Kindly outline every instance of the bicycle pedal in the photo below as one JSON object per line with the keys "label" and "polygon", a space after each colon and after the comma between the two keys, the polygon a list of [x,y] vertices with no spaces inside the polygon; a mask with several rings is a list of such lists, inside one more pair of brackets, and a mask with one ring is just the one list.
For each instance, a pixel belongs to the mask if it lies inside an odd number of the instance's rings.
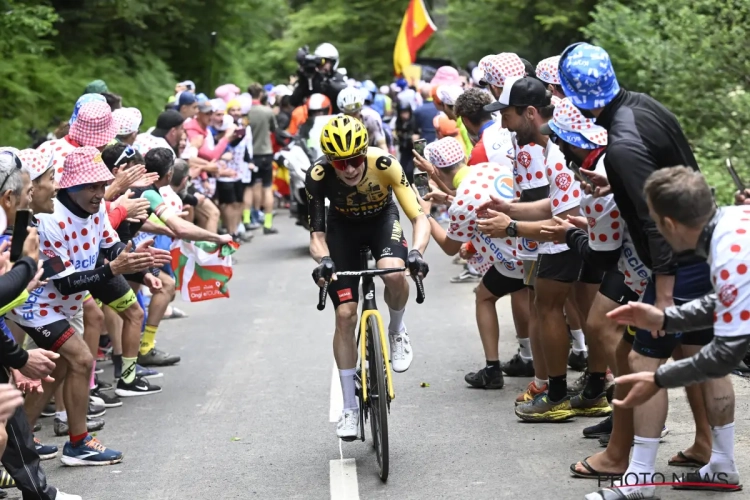
{"label": "bicycle pedal", "polygon": [[348,442],[352,442],[360,438],[358,437],[360,436],[351,436],[353,437],[340,438],[341,441]]}

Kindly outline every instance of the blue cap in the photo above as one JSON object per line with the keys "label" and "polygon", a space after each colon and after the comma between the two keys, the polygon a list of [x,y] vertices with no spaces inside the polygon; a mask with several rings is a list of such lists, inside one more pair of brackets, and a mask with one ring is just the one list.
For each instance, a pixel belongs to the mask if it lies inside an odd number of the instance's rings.
{"label": "blue cap", "polygon": [[616,97],[620,89],[609,55],[603,48],[586,43],[578,43],[570,46],[563,52],[559,64],[559,76],[564,93],[577,108],[589,110],[604,107]]}
{"label": "blue cap", "polygon": [[264,85],[264,90],[268,93],[269,93],[274,90],[274,85],[271,83],[269,83]]}
{"label": "blue cap", "polygon": [[409,86],[407,80],[404,78],[400,78],[395,82],[398,87],[402,90],[406,89]]}
{"label": "blue cap", "polygon": [[79,97],[74,107],[73,113],[69,121],[69,125],[72,125],[76,121],[79,111],[83,104],[90,102],[100,101],[107,103],[106,99],[103,95],[96,93],[88,93]]}
{"label": "blue cap", "polygon": [[185,91],[180,93],[175,106],[179,109],[181,106],[194,104],[197,100],[195,94],[189,91]]}
{"label": "blue cap", "polygon": [[195,96],[196,101],[200,104],[200,103],[204,103],[210,101],[210,100],[204,93],[200,93]]}

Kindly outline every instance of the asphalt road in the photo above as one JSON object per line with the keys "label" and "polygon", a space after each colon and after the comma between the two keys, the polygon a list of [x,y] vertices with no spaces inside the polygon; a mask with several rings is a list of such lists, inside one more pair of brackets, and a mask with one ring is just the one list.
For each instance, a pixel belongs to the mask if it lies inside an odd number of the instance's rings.
{"label": "asphalt road", "polygon": [[[381,484],[368,431],[368,441],[339,444],[331,417],[340,406],[331,348],[334,310],[316,311],[317,289],[309,277],[314,265],[307,251],[308,235],[282,212],[276,219],[281,234],[273,236],[255,235],[255,241],[241,247],[230,288],[232,298],[180,306],[190,315],[187,319],[164,321],[158,337],[159,347],[182,356],[180,365],[164,369],[163,394],[125,400],[124,407],[107,410],[106,427],[97,434],[102,443],[125,452],[123,463],[106,467],[66,468],[57,459],[43,462],[51,482],[64,491],[83,495],[85,500],[250,499],[496,499],[500,498],[579,499],[596,488],[596,481],[570,478],[568,465],[600,450],[595,441],[582,439],[581,429],[597,420],[583,419],[562,424],[521,424],[513,414],[513,399],[525,387],[527,379],[506,379],[506,388],[500,391],[470,390],[462,379],[465,373],[481,367],[484,361],[474,319],[472,284],[451,284],[448,279],[461,271],[433,242],[426,255],[432,270],[425,283],[427,300],[420,306],[411,297],[405,318],[416,354],[409,372],[394,375],[396,396],[390,413],[391,473],[387,484]],[[660,448],[657,470],[664,473],[683,472],[665,465],[670,456],[691,444],[693,427],[683,390],[672,391],[668,426],[671,431]],[[738,397],[736,457],[743,477],[750,477],[748,426],[748,381],[734,378]],[[509,302],[500,301],[502,357],[506,359],[516,351]],[[44,427],[36,436],[62,447],[65,438],[54,438],[51,419],[43,419]],[[677,492],[663,487],[662,499],[711,498],[715,495]],[[106,380],[112,378],[111,364],[104,364]],[[569,380],[580,375],[571,371]]]}

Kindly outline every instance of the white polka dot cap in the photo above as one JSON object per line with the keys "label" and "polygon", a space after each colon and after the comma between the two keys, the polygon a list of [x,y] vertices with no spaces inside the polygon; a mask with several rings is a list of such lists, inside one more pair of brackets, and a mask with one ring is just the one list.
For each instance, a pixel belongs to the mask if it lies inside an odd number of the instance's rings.
{"label": "white polka dot cap", "polygon": [[511,77],[522,77],[526,75],[526,71],[524,63],[518,55],[514,53],[501,53],[499,54],[486,56],[479,61],[478,65],[484,72],[483,81],[497,87],[504,87],[505,79]]}
{"label": "white polka dot cap", "polygon": [[463,148],[457,139],[453,137],[446,137],[428,145],[425,149],[426,158],[437,168],[446,168],[457,164],[465,160],[465,154]]}
{"label": "white polka dot cap", "polygon": [[544,59],[538,63],[535,71],[536,77],[548,84],[560,85],[560,81],[558,69],[560,57],[559,55]]}
{"label": "white polka dot cap", "polygon": [[112,112],[112,116],[118,128],[117,134],[118,136],[127,135],[138,132],[142,121],[142,113],[136,108],[121,108]]}
{"label": "white polka dot cap", "polygon": [[18,156],[21,160],[23,166],[23,170],[28,173],[32,181],[39,177],[52,167],[52,157],[50,157],[48,161],[45,161],[44,155],[35,149],[25,149],[18,152]]}
{"label": "white polka dot cap", "polygon": [[559,105],[555,106],[553,117],[549,122],[541,127],[541,132],[546,135],[553,133],[559,137],[564,141],[574,146],[585,149],[594,149],[607,145],[607,130],[596,124],[593,119],[590,119],[583,116],[578,108],[574,106],[569,98],[565,98],[560,101]]}

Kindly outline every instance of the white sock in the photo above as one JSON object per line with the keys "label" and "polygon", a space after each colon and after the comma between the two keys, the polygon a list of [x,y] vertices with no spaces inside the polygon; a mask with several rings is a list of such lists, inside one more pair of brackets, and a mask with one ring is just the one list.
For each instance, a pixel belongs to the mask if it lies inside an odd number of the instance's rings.
{"label": "white sock", "polygon": [[579,329],[580,330],[571,330],[571,334],[573,338],[573,345],[572,347],[574,351],[579,352],[583,351],[587,351],[587,345],[586,347],[583,331]]}
{"label": "white sock", "polygon": [[711,457],[709,463],[699,470],[702,476],[718,473],[738,473],[734,458],[735,425],[734,422],[723,426],[712,427],[713,440]]}
{"label": "white sock", "polygon": [[654,486],[640,487],[637,485],[647,483],[652,483],[655,470],[655,463],[657,456],[660,438],[650,438],[634,436],[634,447],[631,460],[628,468],[620,483],[627,486],[619,489],[623,494],[627,495],[636,490],[642,490],[645,495],[649,491],[654,492]]}
{"label": "white sock", "polygon": [[517,338],[520,346],[520,356],[523,360],[527,361],[532,360],[532,354],[530,342],[530,338]]}
{"label": "white sock", "polygon": [[478,275],[479,273],[471,264],[467,263],[466,265],[467,267],[467,272],[468,270],[471,274]]}
{"label": "white sock", "polygon": [[405,327],[403,323],[403,319],[405,311],[405,307],[399,311],[394,310],[389,307],[389,314],[390,318],[389,327],[389,334],[393,335],[405,330]]}
{"label": "white sock", "polygon": [[540,389],[545,385],[549,384],[548,383],[548,379],[540,379],[536,377],[534,377],[534,382],[537,388]]}
{"label": "white sock", "polygon": [[57,412],[55,413],[55,417],[62,421],[62,422],[67,423],[68,419],[67,418],[67,412],[65,411],[61,411],[63,412]]}
{"label": "white sock", "polygon": [[344,401],[344,410],[358,409],[357,399],[355,393],[355,384],[354,377],[356,374],[356,368],[339,370],[341,384]]}

